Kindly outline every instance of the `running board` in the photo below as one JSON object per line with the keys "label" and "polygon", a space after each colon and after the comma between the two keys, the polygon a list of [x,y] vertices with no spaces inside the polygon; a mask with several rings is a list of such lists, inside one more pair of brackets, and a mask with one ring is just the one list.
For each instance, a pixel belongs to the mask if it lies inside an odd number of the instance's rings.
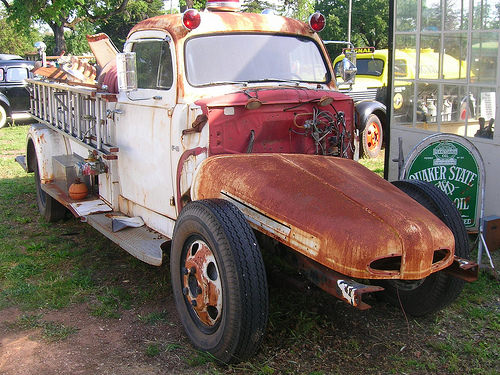
{"label": "running board", "polygon": [[82,221],[89,223],[93,227],[135,257],[151,265],[160,266],[162,263],[163,254],[162,245],[170,240],[170,239],[144,225],[140,227],[126,227],[117,232],[113,232],[113,217],[118,216],[122,217],[123,213],[114,212],[112,213],[104,213],[82,216]]}

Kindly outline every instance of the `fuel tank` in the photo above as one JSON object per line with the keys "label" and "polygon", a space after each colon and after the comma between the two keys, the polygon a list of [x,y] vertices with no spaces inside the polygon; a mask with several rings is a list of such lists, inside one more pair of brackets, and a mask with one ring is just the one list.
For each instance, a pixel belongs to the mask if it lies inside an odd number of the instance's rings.
{"label": "fuel tank", "polygon": [[436,216],[388,182],[353,160],[326,156],[291,154],[239,154],[235,155],[218,155],[207,158],[198,168],[192,184],[192,199],[225,198],[236,204],[245,215],[253,228],[271,236],[307,257],[349,277],[367,279],[398,279],[415,280],[423,278],[450,265],[453,261],[454,249],[454,235]]}

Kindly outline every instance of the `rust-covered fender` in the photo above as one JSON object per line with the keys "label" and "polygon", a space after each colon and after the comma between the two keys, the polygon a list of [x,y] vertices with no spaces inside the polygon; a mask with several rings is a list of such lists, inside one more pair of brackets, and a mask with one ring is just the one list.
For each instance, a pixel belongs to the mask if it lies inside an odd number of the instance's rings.
{"label": "rust-covered fender", "polygon": [[34,172],[33,157],[36,154],[40,173],[41,182],[46,183],[51,182],[54,178],[52,156],[67,154],[71,153],[69,145],[66,144],[64,137],[57,132],[42,124],[35,124],[30,127],[27,137],[26,172]]}
{"label": "rust-covered fender", "polygon": [[391,184],[358,163],[348,159],[312,155],[282,154],[239,154],[215,156],[206,159],[199,167],[193,180],[192,199],[224,198],[231,201],[240,208],[254,228],[276,239],[321,264],[350,277],[368,279],[420,279],[453,263],[454,239],[452,232],[433,214]]}

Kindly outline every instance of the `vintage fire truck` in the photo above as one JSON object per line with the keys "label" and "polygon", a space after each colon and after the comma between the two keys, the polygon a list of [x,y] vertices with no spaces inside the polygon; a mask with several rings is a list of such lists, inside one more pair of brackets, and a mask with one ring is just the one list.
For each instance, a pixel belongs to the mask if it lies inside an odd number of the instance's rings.
{"label": "vintage fire truck", "polygon": [[[28,172],[34,172],[39,210],[48,221],[62,220],[68,210],[144,262],[159,266],[169,258],[173,295],[182,324],[193,345],[226,363],[249,359],[260,346],[268,319],[268,286],[261,250],[290,254],[290,261],[317,285],[347,303],[362,310],[370,307],[361,299],[364,293],[376,292],[413,315],[426,315],[451,303],[460,293],[464,282],[477,278],[477,265],[465,259],[469,254],[467,235],[455,207],[434,187],[418,181],[396,181],[393,185],[352,160],[356,149],[353,99],[337,91],[332,66],[318,33],[324,25],[324,16],[315,12],[307,23],[271,14],[247,14],[238,12],[238,1],[207,2],[208,11],[159,16],[139,23],[130,32],[122,54],[117,52],[104,34],[87,37],[99,65],[97,78],[93,69],[70,59],[55,66],[36,69],[37,78],[31,80],[32,114],[37,121],[28,131],[26,155],[17,158]],[[350,75],[352,66],[346,60],[343,75]]]}

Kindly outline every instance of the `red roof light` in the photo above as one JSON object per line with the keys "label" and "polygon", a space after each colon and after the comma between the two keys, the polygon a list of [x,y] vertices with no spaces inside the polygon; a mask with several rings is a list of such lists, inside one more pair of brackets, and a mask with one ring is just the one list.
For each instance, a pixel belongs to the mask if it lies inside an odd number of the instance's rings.
{"label": "red roof light", "polygon": [[309,22],[308,20],[311,29],[315,32],[319,32],[323,30],[325,26],[326,21],[324,16],[319,12],[316,12],[309,17]]}
{"label": "red roof light", "polygon": [[182,15],[182,22],[184,26],[185,27],[189,30],[193,30],[197,28],[200,24],[201,20],[201,17],[198,11],[194,9],[187,9]]}

